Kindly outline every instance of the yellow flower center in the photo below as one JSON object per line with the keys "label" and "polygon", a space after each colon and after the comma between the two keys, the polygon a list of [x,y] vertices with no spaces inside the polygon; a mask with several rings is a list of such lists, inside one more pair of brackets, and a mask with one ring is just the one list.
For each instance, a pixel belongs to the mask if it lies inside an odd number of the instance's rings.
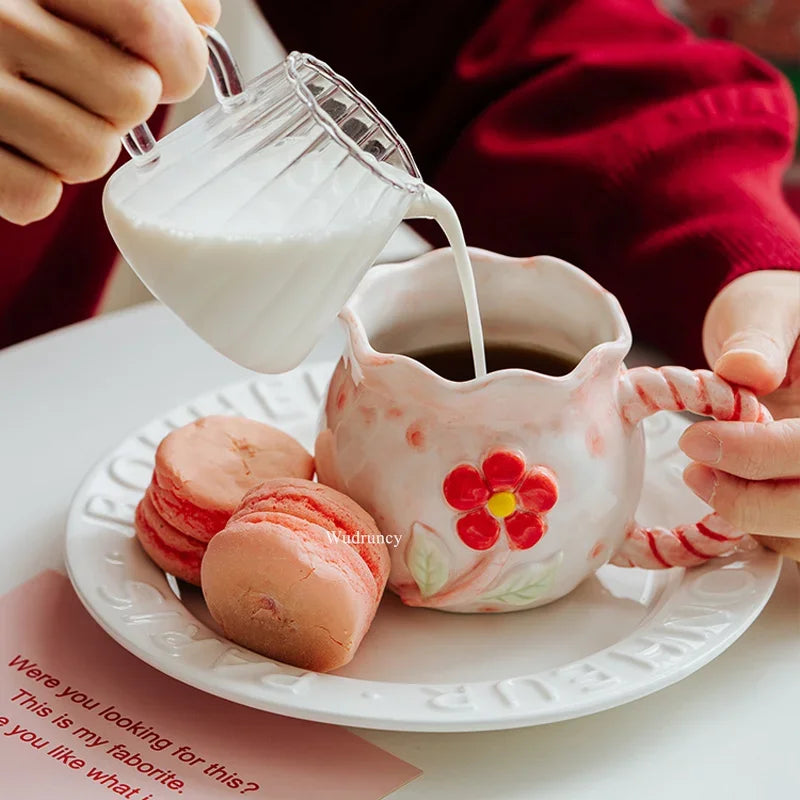
{"label": "yellow flower center", "polygon": [[516,510],[516,499],[513,493],[508,491],[502,491],[496,493],[491,496],[487,503],[490,513],[496,517],[502,519],[511,515]]}

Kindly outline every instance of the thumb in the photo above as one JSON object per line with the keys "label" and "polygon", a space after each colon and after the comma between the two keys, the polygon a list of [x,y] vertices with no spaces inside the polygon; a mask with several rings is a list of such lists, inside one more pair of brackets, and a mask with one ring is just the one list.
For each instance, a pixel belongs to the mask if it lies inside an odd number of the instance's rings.
{"label": "thumb", "polygon": [[800,333],[800,272],[765,270],[747,274],[727,285],[712,302],[706,315],[703,331],[703,345],[708,362],[719,376],[733,383],[748,387],[758,394],[767,394],[780,386],[786,375],[788,360]]}
{"label": "thumb", "polygon": [[197,24],[202,24],[213,27],[218,23],[221,13],[220,0],[181,0],[183,5]]}

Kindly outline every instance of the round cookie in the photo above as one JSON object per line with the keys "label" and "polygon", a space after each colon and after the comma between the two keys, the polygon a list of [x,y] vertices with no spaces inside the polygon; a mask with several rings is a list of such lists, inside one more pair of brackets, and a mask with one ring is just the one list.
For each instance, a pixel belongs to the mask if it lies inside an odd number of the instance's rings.
{"label": "round cookie", "polygon": [[280,481],[271,479],[250,492],[222,531],[210,541],[202,566],[202,587],[209,610],[228,638],[263,655],[306,669],[329,672],[351,661],[376,612],[389,572],[389,555],[372,518],[350,499],[329,487],[303,480]]}
{"label": "round cookie", "polygon": [[276,428],[247,418],[219,415],[203,418],[172,432],[162,441],[157,449],[151,499],[155,508],[164,520],[184,534],[206,542],[222,529],[246,492],[266,479],[281,477],[312,478],[314,470],[313,458],[294,438]]}
{"label": "round cookie", "polygon": [[238,518],[256,511],[267,511],[285,513],[318,525],[330,533],[331,538],[335,538],[355,549],[364,561],[374,577],[377,597],[382,595],[387,581],[391,565],[388,550],[372,517],[351,498],[327,485],[300,479],[276,479],[265,481],[245,495],[234,515]]}

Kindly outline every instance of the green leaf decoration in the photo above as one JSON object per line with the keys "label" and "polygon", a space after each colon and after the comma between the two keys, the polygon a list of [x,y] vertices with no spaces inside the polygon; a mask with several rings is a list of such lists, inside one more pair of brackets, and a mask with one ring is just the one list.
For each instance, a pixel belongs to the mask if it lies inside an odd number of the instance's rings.
{"label": "green leaf decoration", "polygon": [[428,597],[437,593],[446,583],[449,576],[449,563],[448,555],[432,528],[420,522],[414,522],[411,527],[411,539],[405,553],[406,564],[418,587],[422,597]]}
{"label": "green leaf decoration", "polygon": [[480,597],[480,601],[489,601],[510,606],[523,606],[533,603],[551,589],[558,568],[563,560],[563,552],[559,551],[555,555],[543,562],[523,564],[512,569],[502,578],[501,582],[489,589],[485,594]]}

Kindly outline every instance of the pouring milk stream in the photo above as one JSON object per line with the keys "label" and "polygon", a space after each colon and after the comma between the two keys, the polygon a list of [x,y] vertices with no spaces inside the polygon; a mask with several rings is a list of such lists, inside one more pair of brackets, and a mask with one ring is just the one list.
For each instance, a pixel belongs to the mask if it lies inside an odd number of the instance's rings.
{"label": "pouring milk stream", "polygon": [[150,290],[216,349],[244,366],[265,373],[281,372],[299,365],[338,313],[403,218],[424,217],[436,219],[450,241],[464,299],[476,375],[486,374],[482,331],[474,279],[461,227],[453,207],[440,193],[424,184],[404,143],[380,114],[343,79],[312,57],[296,53],[249,85],[243,101],[233,108],[212,107],[158,142],[156,155],[126,163],[110,179],[103,198],[107,224],[120,250]]}

